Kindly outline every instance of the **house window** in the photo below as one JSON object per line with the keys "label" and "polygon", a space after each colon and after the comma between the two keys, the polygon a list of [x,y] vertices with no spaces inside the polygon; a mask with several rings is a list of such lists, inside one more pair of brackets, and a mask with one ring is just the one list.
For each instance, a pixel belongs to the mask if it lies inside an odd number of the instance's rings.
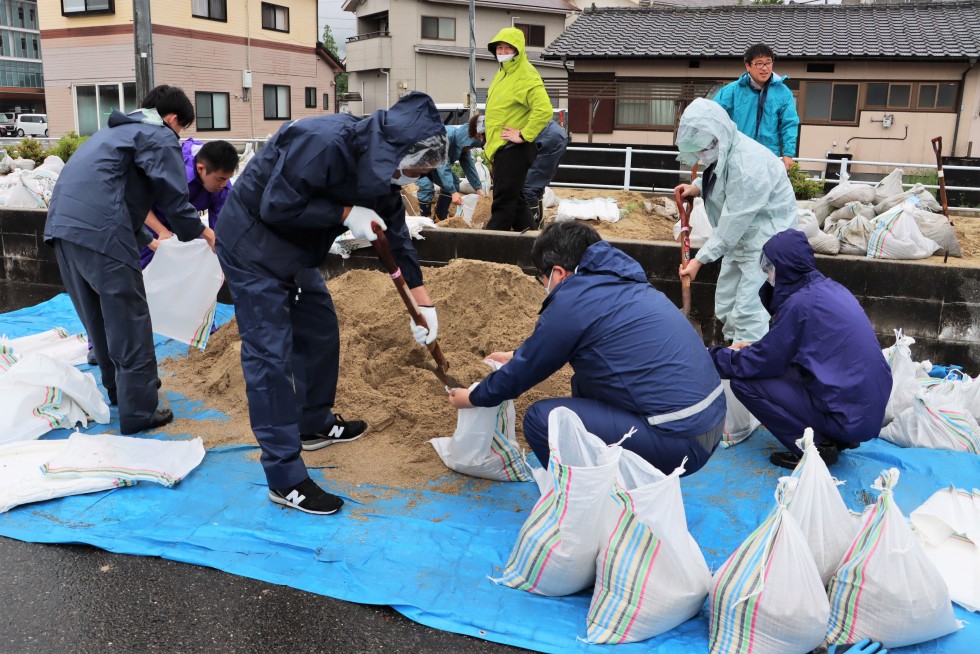
{"label": "house window", "polygon": [[230,93],[206,92],[196,92],[195,97],[195,102],[197,126],[197,131],[217,131],[230,129]]}
{"label": "house window", "polygon": [[66,16],[96,13],[114,13],[114,0],[62,0],[62,14]]}
{"label": "house window", "polygon": [[444,40],[455,40],[455,18],[430,17],[422,16],[422,38]]}
{"label": "house window", "polygon": [[329,93],[324,93],[322,96],[323,105],[322,105],[324,110],[328,110],[330,106],[330,98]]}
{"label": "house window", "polygon": [[291,118],[290,97],[290,87],[279,85],[263,85],[264,114],[265,120],[287,120]]}
{"label": "house window", "polygon": [[618,87],[616,103],[615,126],[619,128],[649,128],[672,129],[675,125],[677,106],[682,99],[682,85],[675,83],[635,83],[623,82]]}
{"label": "house window", "polygon": [[857,107],[859,84],[852,83],[819,82],[809,81],[802,84],[804,112],[804,118],[807,123],[824,123],[857,124]]}
{"label": "house window", "polygon": [[195,17],[225,22],[227,22],[227,4],[226,0],[192,0],[192,16]]}
{"label": "house window", "polygon": [[262,27],[265,29],[283,32],[289,32],[289,8],[268,3],[262,3]]}
{"label": "house window", "polygon": [[956,100],[957,92],[957,85],[953,83],[930,84],[920,83],[918,86],[918,100],[916,105],[918,109],[932,109],[952,111]]}
{"label": "house window", "polygon": [[99,129],[106,126],[110,114],[115,110],[119,110],[125,113],[129,113],[137,109],[136,91],[136,82],[124,82],[107,84],[89,85],[83,84],[74,86],[75,96],[75,105],[77,120],[77,132],[83,136],[94,134]]}
{"label": "house window", "polygon": [[908,83],[867,83],[866,88],[864,108],[869,109],[908,109],[910,105],[911,91],[912,85]]}
{"label": "house window", "polygon": [[536,25],[515,23],[514,27],[522,31],[525,37],[526,47],[545,47],[545,27],[542,25]]}
{"label": "house window", "polygon": [[[317,108],[317,89],[314,87],[305,87],[305,108]],[[324,108],[326,108],[328,104],[324,103]]]}

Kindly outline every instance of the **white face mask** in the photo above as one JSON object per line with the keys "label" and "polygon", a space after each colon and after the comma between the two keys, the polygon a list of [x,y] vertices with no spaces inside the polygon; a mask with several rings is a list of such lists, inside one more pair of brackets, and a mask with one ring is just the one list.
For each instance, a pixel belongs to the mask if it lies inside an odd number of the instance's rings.
{"label": "white face mask", "polygon": [[775,278],[776,276],[775,269],[771,269],[767,271],[767,279],[769,284],[774,287],[775,285]]}
{"label": "white face mask", "polygon": [[396,185],[403,186],[410,184],[415,183],[421,178],[417,176],[413,177],[406,176],[400,172],[402,171],[395,171],[398,172],[398,176],[391,179],[392,184]]}
{"label": "white face mask", "polygon": [[496,57],[499,63],[504,63],[512,59],[515,55],[515,52],[510,54],[497,54]]}
{"label": "white face mask", "polygon": [[546,295],[550,294],[550,291],[552,283],[553,271],[554,273],[554,268],[552,268],[552,269],[549,273],[548,279],[548,283],[545,288],[546,291]]}

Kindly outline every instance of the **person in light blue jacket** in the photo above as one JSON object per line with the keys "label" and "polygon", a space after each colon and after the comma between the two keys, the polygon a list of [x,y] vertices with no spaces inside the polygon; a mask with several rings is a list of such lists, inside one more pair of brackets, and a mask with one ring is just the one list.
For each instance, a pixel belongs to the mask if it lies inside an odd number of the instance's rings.
{"label": "person in light blue jacket", "polygon": [[797,113],[795,99],[792,92],[784,82],[789,78],[773,73],[774,53],[767,45],[759,43],[748,48],[744,56],[746,72],[737,80],[721,88],[713,99],[723,107],[742,133],[757,141],[782,160],[788,171],[797,153],[797,140],[800,121]]}
{"label": "person in light blue jacket", "polygon": [[431,212],[431,204],[435,196],[434,182],[440,186],[439,198],[436,208],[436,216],[438,220],[446,220],[450,203],[461,204],[460,181],[452,170],[452,164],[458,161],[466,178],[480,197],[485,195],[477,169],[470,150],[483,148],[483,139],[470,136],[470,129],[468,124],[456,126],[447,126],[448,152],[447,163],[419,179],[417,193],[421,215],[429,216]]}
{"label": "person in light blue jacket", "polygon": [[681,118],[677,134],[677,145],[682,154],[678,158],[689,165],[699,160],[708,165],[703,174],[694,184],[682,184],[677,187],[684,197],[703,197],[712,232],[705,244],[680,272],[693,280],[703,264],[722,259],[715,297],[715,315],[722,324],[724,339],[736,342],[756,342],[767,333],[770,316],[758,298],[758,289],[767,280],[758,264],[763,245],[774,235],[784,230],[797,228],[797,206],[793,189],[780,160],[762,145],[741,133],[720,105],[710,100],[696,99],[687,108]]}

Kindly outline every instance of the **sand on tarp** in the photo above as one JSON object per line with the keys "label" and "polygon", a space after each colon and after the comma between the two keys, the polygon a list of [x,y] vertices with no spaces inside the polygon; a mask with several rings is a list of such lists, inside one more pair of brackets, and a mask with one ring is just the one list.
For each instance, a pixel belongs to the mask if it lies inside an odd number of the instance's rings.
{"label": "sand on tarp", "polygon": [[[433,366],[429,351],[416,345],[410,334],[408,315],[389,277],[382,272],[353,270],[327,283],[337,310],[341,336],[340,376],[335,410],[348,419],[363,419],[369,423],[369,432],[360,440],[302,454],[308,466],[323,467],[328,480],[418,488],[448,472],[427,440],[454,433],[457,413],[448,403],[446,391],[428,367]],[[490,370],[482,360],[488,353],[515,349],[532,331],[545,293],[541,285],[514,266],[459,259],[442,268],[424,269],[426,286],[439,312],[439,342],[455,376],[465,385],[482,379]],[[227,419],[179,419],[167,431],[203,437],[206,447],[255,443],[249,424],[237,323],[233,320],[213,334],[204,353],[194,350],[185,358],[163,361],[164,388],[203,402],[205,407],[225,413]],[[539,399],[569,395],[571,372],[568,366],[517,399],[518,433],[525,408]]]}

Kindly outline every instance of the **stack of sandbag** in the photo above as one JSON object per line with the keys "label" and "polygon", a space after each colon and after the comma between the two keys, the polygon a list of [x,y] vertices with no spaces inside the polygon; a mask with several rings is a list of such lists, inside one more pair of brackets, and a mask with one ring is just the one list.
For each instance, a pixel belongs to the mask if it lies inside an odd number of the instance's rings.
{"label": "stack of sandbag", "polygon": [[621,213],[614,198],[594,198],[592,199],[562,199],[559,203],[556,216],[556,221],[581,220],[599,220],[612,223],[619,221],[621,217]]}
{"label": "stack of sandbag", "polygon": [[821,224],[827,219],[834,210],[844,207],[848,203],[856,202],[862,204],[870,203],[874,200],[875,191],[873,187],[863,184],[845,182],[838,185],[822,197],[814,201],[813,210]]}
{"label": "stack of sandbag", "polygon": [[882,492],[874,507],[864,515],[863,524],[829,583],[830,617],[825,644],[856,643],[866,637],[890,649],[922,643],[955,632],[960,626],[954,616],[947,586],[939,572],[926,555],[894,501],[893,490],[899,478],[898,470],[893,468],[882,473],[872,487]]}
{"label": "stack of sandbag", "polygon": [[941,249],[940,245],[923,235],[912,213],[915,204],[901,204],[879,215],[873,220],[873,229],[868,238],[867,258],[910,260],[926,258]]}
{"label": "stack of sandbag", "polygon": [[881,202],[890,197],[900,194],[904,192],[903,181],[903,169],[897,168],[873,186],[875,192],[873,200],[874,204]]}

